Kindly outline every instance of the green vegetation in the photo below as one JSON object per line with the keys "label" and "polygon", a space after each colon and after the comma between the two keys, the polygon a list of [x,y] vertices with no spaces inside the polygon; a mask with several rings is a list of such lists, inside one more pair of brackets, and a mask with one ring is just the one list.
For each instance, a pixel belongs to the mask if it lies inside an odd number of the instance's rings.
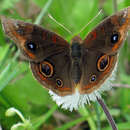
{"label": "green vegetation", "polygon": [[[33,77],[30,69],[27,61],[26,63],[21,57],[19,59],[19,51],[16,52],[16,48],[11,41],[7,39],[3,32],[1,24],[0,25],[0,124],[3,129],[8,130],[15,124],[19,122],[27,124],[25,126],[19,127],[18,130],[54,130],[52,129],[61,130],[68,130],[73,128],[77,128],[77,130],[84,130],[82,129],[91,130],[109,130],[111,129],[107,121],[106,117],[98,103],[91,103],[91,105],[86,105],[86,108],[83,108],[78,111],[70,112],[62,109],[55,104],[52,99],[47,90],[42,87]],[[52,31],[57,33],[63,37],[67,40],[70,41],[72,37],[80,32],[81,28],[85,25],[99,12],[100,8],[103,8],[103,13],[99,16],[91,23],[87,27],[84,31],[80,33],[80,34],[83,39],[87,34],[90,31],[105,17],[111,15],[116,9],[116,5],[118,10],[122,9],[130,5],[130,0],[125,0],[119,1],[115,6],[113,0],[107,0],[103,3],[98,0],[0,0],[0,14],[8,17],[38,24],[40,24],[45,28]],[[130,88],[126,88],[122,86],[118,88],[115,87],[111,90],[107,92],[104,92],[103,97],[105,101],[109,108],[110,112],[114,118],[116,123],[119,130],[130,130]],[[130,36],[128,36],[123,47],[120,52],[117,78],[114,84],[118,85],[123,84],[130,84],[130,44],[128,44],[128,39]],[[5,112],[11,107],[15,108],[22,113],[24,120],[22,120],[19,116],[15,115],[10,117],[5,116]],[[73,34],[71,35],[53,21],[48,17],[48,13],[52,15],[57,21],[61,23],[70,30]]]}

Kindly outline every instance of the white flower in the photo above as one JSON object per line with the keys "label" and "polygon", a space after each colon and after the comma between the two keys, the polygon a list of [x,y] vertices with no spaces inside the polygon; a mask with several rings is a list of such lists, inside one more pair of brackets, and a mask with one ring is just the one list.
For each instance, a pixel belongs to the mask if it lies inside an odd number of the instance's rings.
{"label": "white flower", "polygon": [[101,98],[101,94],[102,92],[110,89],[111,87],[111,83],[115,78],[115,73],[117,66],[117,64],[116,64],[113,71],[109,77],[102,85],[100,88],[89,94],[81,94],[77,91],[72,95],[62,96],[64,97],[59,96],[50,90],[49,91],[50,95],[51,95],[53,100],[57,102],[56,103],[60,106],[65,109],[69,109],[71,112],[74,108],[76,110],[80,107],[84,107],[85,104],[90,104],[90,101],[97,101],[97,98]]}

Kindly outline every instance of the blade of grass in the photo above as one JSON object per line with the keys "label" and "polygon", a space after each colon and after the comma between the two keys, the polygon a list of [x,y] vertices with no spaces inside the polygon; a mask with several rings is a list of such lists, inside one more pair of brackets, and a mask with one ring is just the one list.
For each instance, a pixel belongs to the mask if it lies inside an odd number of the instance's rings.
{"label": "blade of grass", "polygon": [[6,62],[11,52],[11,46],[9,46],[6,51],[0,63],[0,70]]}
{"label": "blade of grass", "polygon": [[90,115],[88,110],[85,108],[80,108],[79,111],[80,115],[85,116],[86,117],[86,121],[88,121],[89,125],[91,130],[97,130],[96,125],[94,121]]}
{"label": "blade of grass", "polygon": [[35,22],[33,23],[36,24],[40,24],[43,17],[47,11],[51,4],[53,0],[48,0],[48,1],[42,9],[42,10],[38,16]]}
{"label": "blade of grass", "polygon": [[19,70],[19,69],[18,65],[15,70],[16,71],[11,72],[8,76],[6,80],[5,77],[6,76],[8,73],[8,71],[4,74],[5,76],[2,76],[4,77],[0,79],[0,93],[7,85],[17,74]]}
{"label": "blade of grass", "polygon": [[[4,69],[1,73],[0,76],[0,92],[5,88],[10,81],[14,78],[17,73],[19,69],[18,64],[18,62],[15,62],[17,58],[19,55],[19,51],[18,51],[10,62]],[[13,69],[12,73],[11,71],[10,73],[12,67]],[[15,65],[15,69],[14,67]]]}
{"label": "blade of grass", "polygon": [[97,121],[97,130],[101,130],[101,122],[100,115],[101,117],[99,109],[99,104],[97,102],[94,104],[96,113],[97,119],[96,117]]}
{"label": "blade of grass", "polygon": [[67,130],[77,124],[86,120],[87,117],[85,116],[83,117],[82,117],[73,121],[70,122],[60,127],[55,129],[56,130]]}
{"label": "blade of grass", "polygon": [[47,113],[42,116],[41,116],[36,119],[32,121],[32,125],[34,129],[36,129],[48,120],[52,115],[58,107],[56,104],[47,112]]}

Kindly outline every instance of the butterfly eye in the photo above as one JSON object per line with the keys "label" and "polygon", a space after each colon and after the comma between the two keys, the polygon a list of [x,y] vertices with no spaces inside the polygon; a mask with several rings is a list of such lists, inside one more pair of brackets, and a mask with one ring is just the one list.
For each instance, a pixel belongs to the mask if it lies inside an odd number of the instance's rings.
{"label": "butterfly eye", "polygon": [[40,72],[46,77],[51,77],[53,74],[53,66],[48,62],[44,61],[41,65],[40,63]]}
{"label": "butterfly eye", "polygon": [[90,82],[92,82],[96,81],[96,75],[92,75],[90,79]]}
{"label": "butterfly eye", "polygon": [[118,34],[113,34],[111,37],[111,43],[115,43],[118,42],[118,38],[119,38]]}
{"label": "butterfly eye", "polygon": [[58,87],[62,87],[63,86],[63,82],[59,79],[56,79],[56,83]]}
{"label": "butterfly eye", "polygon": [[31,52],[35,52],[37,47],[36,48],[36,44],[35,43],[30,41],[31,42],[28,42],[26,43],[27,49],[31,51]]}
{"label": "butterfly eye", "polygon": [[109,62],[109,56],[105,55],[104,55],[100,57],[97,64],[97,67],[99,71],[103,71],[106,70],[107,66],[108,68]]}

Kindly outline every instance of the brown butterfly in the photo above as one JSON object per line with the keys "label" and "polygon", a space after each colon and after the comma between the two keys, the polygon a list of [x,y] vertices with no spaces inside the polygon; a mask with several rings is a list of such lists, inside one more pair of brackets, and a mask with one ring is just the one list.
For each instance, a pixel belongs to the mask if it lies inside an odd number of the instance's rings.
{"label": "brown butterfly", "polygon": [[117,58],[119,50],[123,44],[124,41],[127,35],[127,33],[130,28],[130,7],[129,7],[107,18],[103,21],[87,35],[87,36],[83,41],[79,36],[75,36],[72,40],[71,45],[64,39],[53,32],[51,32],[39,26],[29,23],[25,23],[25,22],[7,18],[3,17],[1,18],[3,27],[6,35],[14,41],[21,51],[21,52],[26,58],[30,62],[32,73],[33,71],[34,76],[42,85],[55,93],[60,96],[72,95],[77,89],[80,94],[89,94],[101,87],[104,82],[111,74],[117,62]]}

